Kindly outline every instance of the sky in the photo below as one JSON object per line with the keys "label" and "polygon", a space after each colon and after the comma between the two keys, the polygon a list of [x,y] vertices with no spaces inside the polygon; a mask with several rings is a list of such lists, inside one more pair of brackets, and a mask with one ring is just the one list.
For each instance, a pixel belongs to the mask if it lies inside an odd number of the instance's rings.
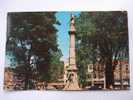
{"label": "sky", "polygon": [[61,59],[62,60],[64,61],[68,59],[69,55],[69,34],[68,33],[70,25],[70,18],[71,14],[74,14],[75,16],[79,16],[80,12],[57,12],[56,15],[57,20],[62,24],[60,25],[56,25],[54,26],[58,29],[57,38],[59,47],[61,50],[63,55]]}

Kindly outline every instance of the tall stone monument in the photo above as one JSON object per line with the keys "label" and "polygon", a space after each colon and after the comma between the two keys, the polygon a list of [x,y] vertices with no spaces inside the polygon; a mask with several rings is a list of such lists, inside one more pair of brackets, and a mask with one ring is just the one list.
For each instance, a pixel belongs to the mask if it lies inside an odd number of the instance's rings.
{"label": "tall stone monument", "polygon": [[70,42],[69,55],[69,65],[67,69],[67,80],[64,90],[80,90],[78,82],[77,71],[76,63],[75,52],[75,32],[76,32],[74,24],[74,15],[71,15],[70,26],[69,34],[70,38]]}

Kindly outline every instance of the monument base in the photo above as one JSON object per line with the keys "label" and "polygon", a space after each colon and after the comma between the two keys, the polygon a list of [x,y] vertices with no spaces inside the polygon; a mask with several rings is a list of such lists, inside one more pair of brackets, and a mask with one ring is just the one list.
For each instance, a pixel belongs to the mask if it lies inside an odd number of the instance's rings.
{"label": "monument base", "polygon": [[78,81],[77,78],[77,74],[74,72],[69,72],[69,76],[65,86],[63,90],[81,90],[79,87]]}

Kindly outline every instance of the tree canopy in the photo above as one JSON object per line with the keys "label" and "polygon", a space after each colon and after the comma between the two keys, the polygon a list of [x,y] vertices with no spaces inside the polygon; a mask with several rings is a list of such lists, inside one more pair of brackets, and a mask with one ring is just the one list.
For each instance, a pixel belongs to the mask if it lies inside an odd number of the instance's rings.
{"label": "tree canopy", "polygon": [[120,58],[122,58],[121,60],[128,60],[128,35],[127,18],[127,14],[125,11],[121,12],[122,11],[118,11],[112,12],[114,11],[110,12],[81,12],[80,16],[76,18],[76,23],[75,23],[77,34],[76,33],[77,41],[77,64],[79,68],[80,79],[81,81],[86,80],[85,73],[87,66],[87,64],[92,63],[94,64],[97,60],[97,58],[100,58],[101,59],[101,63],[103,63],[106,65],[105,72],[107,89],[111,85],[113,85],[113,68],[112,61],[115,60],[120,60]]}
{"label": "tree canopy", "polygon": [[[35,70],[38,74],[37,75],[37,79],[35,80],[45,81],[47,82],[53,78],[52,75],[53,77],[52,73],[49,72],[54,68],[55,70],[52,70],[56,72],[56,68],[57,69],[59,69],[57,65],[60,65],[60,58],[62,55],[62,54],[59,48],[58,50],[57,38],[57,34],[56,34],[58,30],[53,26],[56,24],[60,24],[58,20],[56,19],[55,14],[57,12],[44,12],[46,13],[40,12],[15,12],[11,13],[8,13],[8,18],[7,16],[8,23],[7,36],[7,40],[6,51],[8,53],[6,54],[11,53],[17,64],[16,66],[18,67],[25,71],[26,74],[25,75],[26,78],[25,83],[25,89],[29,88],[27,87],[29,78],[29,75],[33,75],[35,73],[31,70],[33,69],[30,67],[33,61],[36,66]],[[23,65],[23,67],[19,67],[21,65]],[[57,55],[59,56],[55,56],[55,54]]]}

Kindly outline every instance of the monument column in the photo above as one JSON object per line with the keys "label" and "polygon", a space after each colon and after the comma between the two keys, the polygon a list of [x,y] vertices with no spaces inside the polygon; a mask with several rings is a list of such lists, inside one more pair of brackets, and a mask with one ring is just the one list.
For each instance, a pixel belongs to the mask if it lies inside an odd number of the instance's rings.
{"label": "monument column", "polygon": [[75,51],[75,32],[76,32],[74,24],[74,17],[75,16],[71,15],[70,26],[69,34],[70,38],[70,42],[69,55],[69,66],[67,70],[68,74],[67,72],[67,82],[65,86],[64,90],[80,90],[78,83],[77,70],[76,64]]}

